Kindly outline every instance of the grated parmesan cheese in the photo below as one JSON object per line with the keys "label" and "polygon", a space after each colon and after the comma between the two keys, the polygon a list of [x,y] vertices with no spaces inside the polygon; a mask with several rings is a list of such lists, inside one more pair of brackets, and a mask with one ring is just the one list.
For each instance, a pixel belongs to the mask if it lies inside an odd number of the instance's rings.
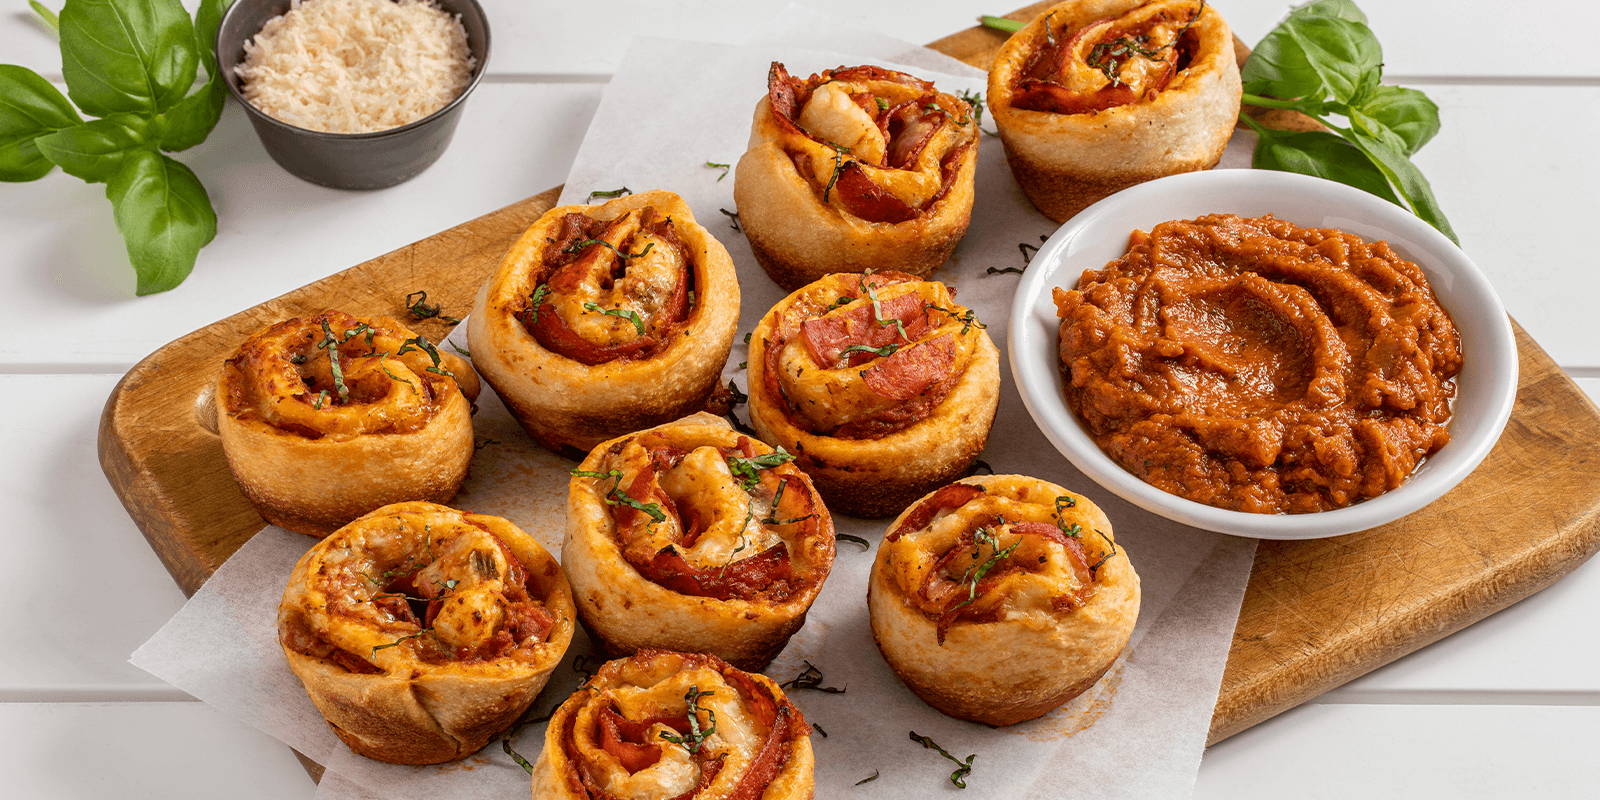
{"label": "grated parmesan cheese", "polygon": [[456,98],[467,87],[474,64],[460,20],[428,0],[294,0],[289,12],[267,21],[259,33],[244,45],[245,59],[236,68],[246,99],[259,110],[285,123],[312,130],[337,133],[373,132],[398,127],[430,115]]}

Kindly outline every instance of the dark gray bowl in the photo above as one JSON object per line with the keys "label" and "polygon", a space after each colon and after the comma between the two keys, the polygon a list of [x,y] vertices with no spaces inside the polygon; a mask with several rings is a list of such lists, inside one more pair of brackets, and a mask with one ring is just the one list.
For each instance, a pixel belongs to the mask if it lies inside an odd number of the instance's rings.
{"label": "dark gray bowl", "polygon": [[243,46],[268,20],[289,10],[291,0],[236,0],[222,19],[218,32],[216,52],[222,75],[231,93],[243,106],[268,154],[288,172],[310,182],[339,189],[375,189],[393,186],[414,177],[437,160],[449,144],[466,101],[484,74],[490,50],[490,33],[486,15],[476,0],[435,0],[441,8],[460,17],[475,64],[469,83],[458,97],[429,116],[400,127],[369,133],[345,134],[312,131],[277,120],[254,107],[242,94],[233,68],[243,60]]}

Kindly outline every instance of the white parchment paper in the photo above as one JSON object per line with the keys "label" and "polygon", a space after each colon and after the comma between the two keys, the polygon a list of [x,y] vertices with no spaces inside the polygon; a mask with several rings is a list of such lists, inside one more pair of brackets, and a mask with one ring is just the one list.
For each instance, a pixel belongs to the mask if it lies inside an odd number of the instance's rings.
{"label": "white parchment paper", "polygon": [[[1099,684],[1069,705],[1033,722],[998,730],[945,717],[922,703],[899,683],[873,644],[864,601],[872,553],[842,541],[834,569],[805,625],[766,672],[783,682],[812,661],[842,694],[795,690],[792,697],[816,726],[817,797],[923,798],[959,791],[947,779],[954,765],[909,739],[911,731],[931,737],[959,757],[977,754],[964,797],[1170,798],[1190,795],[1255,546],[1254,542],[1209,534],[1166,521],[1115,498],[1073,469],[1036,430],[1004,368],[1000,408],[984,459],[998,472],[1031,474],[1084,493],[1105,509],[1143,581],[1143,608],[1130,648]],[[743,238],[717,209],[733,209],[733,178],[703,162],[736,163],[744,151],[754,104],[764,93],[768,62],[779,59],[800,77],[823,68],[864,63],[897,66],[934,81],[945,91],[983,91],[983,74],[932,51],[881,36],[854,32],[806,10],[790,9],[751,47],[646,39],[635,43],[609,86],[569,177],[562,202],[583,202],[591,190],[670,188],[684,197],[700,221],[729,248],[738,269],[743,297],[740,331],[748,331],[783,294],[760,270]],[[275,638],[276,607],[292,565],[313,540],[269,526],[238,551],[131,662],[245,723],[267,732],[329,768],[317,797],[469,800],[527,796],[529,778],[495,744],[458,764],[431,767],[392,766],[356,756],[334,737],[286,665]],[[983,136],[972,227],[950,262],[934,276],[958,288],[961,303],[975,309],[1002,350],[1015,274],[986,274],[986,267],[1023,267],[1019,243],[1036,244],[1056,226],[1029,206],[1009,174],[998,137]],[[559,555],[569,461],[535,448],[487,388],[475,423],[481,447],[455,506],[508,517]],[[574,659],[591,653],[582,630],[531,713],[540,715],[557,705],[580,682]],[[885,523],[839,517],[837,530],[878,542]],[[530,761],[539,757],[544,725],[525,727],[513,743]],[[745,387],[744,346],[736,343],[726,375]],[[1248,142],[1236,142],[1224,164],[1247,163]],[[850,49],[848,53],[813,51],[805,46]]]}

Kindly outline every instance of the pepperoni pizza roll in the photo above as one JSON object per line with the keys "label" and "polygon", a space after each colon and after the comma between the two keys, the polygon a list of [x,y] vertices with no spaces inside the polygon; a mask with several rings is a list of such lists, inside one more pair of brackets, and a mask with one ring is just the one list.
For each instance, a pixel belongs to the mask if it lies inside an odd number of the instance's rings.
{"label": "pepperoni pizza roll", "polygon": [[800,711],[769,677],[740,671],[715,656],[644,649],[632,657],[609,662],[556,710],[547,727],[543,749],[533,769],[532,797],[537,800],[808,800],[812,799],[814,762],[809,727]]}
{"label": "pepperoni pizza roll", "polygon": [[477,299],[467,327],[475,363],[528,433],[547,448],[582,452],[613,436],[679,418],[701,408],[717,383],[732,342],[739,313],[739,288],[729,253],[700,225],[677,194],[654,190],[591,206],[560,206],[546,213],[518,239]]}
{"label": "pepperoni pizza roll", "polygon": [[446,502],[456,494],[474,450],[470,403],[480,389],[476,375],[463,359],[440,351],[428,340],[388,317],[359,318],[337,311],[325,311],[311,317],[289,319],[253,333],[225,363],[215,392],[218,430],[226,460],[245,495],[267,521],[301,533],[323,536],[362,514],[389,503],[417,499]]}
{"label": "pepperoni pizza roll", "polygon": [[1139,579],[1123,549],[1115,543],[1108,518],[1090,500],[1050,483],[1016,474],[966,478],[929,494],[894,521],[878,551],[869,582],[868,605],[874,637],[887,662],[909,688],[930,705],[951,716],[991,725],[1007,725],[1039,717],[1089,689],[1113,663],[1128,641],[1136,621],[1140,599]]}
{"label": "pepperoni pizza roll", "polygon": [[769,93],[757,104],[748,150],[738,163],[734,193],[742,228],[759,262],[776,283],[790,291],[829,273],[891,268],[924,276],[944,262],[968,229],[973,202],[979,130],[968,103],[910,75],[873,66],[841,67],[799,80],[774,61],[768,76]]}
{"label": "pepperoni pizza roll", "polygon": [[573,473],[568,499],[568,529],[562,555],[584,624],[615,655],[647,648],[663,648],[715,654],[744,669],[762,669],[801,625],[831,568],[835,551],[832,518],[806,475],[794,466],[792,457],[731,429],[723,418],[704,413],[623,437],[598,446]]}
{"label": "pepperoni pizza roll", "polygon": [[1237,123],[1242,89],[1231,30],[1221,16],[1200,0],[1068,0],[1054,6],[1010,38],[999,53],[989,75],[988,100],[1015,177],[1033,204],[1053,220],[1064,221],[1099,199],[1134,184],[1172,174],[1211,168],[1220,158]]}
{"label": "pepperoni pizza roll", "polygon": [[751,421],[761,438],[790,450],[836,511],[870,518],[893,515],[927,491],[967,472],[985,445],[999,398],[998,352],[974,312],[955,303],[950,287],[902,273],[831,274],[789,295],[768,312],[752,334],[749,356]]}
{"label": "pepperoni pizza roll", "polygon": [[538,694],[567,649],[575,629],[570,587],[554,559],[530,536],[503,518],[467,513],[424,501],[388,505],[357,519],[309,549],[293,570],[279,608],[279,639],[290,666],[337,735],[358,754],[395,764],[433,764],[466,757],[516,721]]}

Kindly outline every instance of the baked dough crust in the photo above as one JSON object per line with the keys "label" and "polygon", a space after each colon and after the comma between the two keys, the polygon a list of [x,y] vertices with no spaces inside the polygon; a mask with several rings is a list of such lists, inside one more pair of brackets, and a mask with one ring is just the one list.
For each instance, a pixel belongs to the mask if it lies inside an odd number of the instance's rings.
{"label": "baked dough crust", "polygon": [[[809,800],[814,796],[814,758],[807,721],[778,685],[764,675],[742,672],[714,656],[645,649],[632,657],[609,662],[556,710],[547,727],[543,749],[533,768],[532,797],[536,800]],[[696,744],[677,744],[663,737],[682,737],[688,730],[690,696],[695,697],[695,718],[703,730],[715,729]]]}
{"label": "baked dough crust", "polygon": [[[1061,113],[1017,108],[1018,86],[1034,53],[1052,35],[1065,42],[1074,33],[1103,20],[1113,20],[1105,36],[1127,32],[1121,26],[1142,22],[1165,6],[1181,25],[1201,6],[1198,0],[1068,0],[1053,6],[1011,37],[1002,47],[990,72],[987,97],[1013,172],[1020,186],[1040,212],[1061,223],[1087,206],[1123,188],[1166,175],[1212,168],[1219,160],[1236,125],[1242,90],[1230,27],[1208,3],[1183,36],[1187,67],[1177,70],[1166,83],[1129,102],[1082,113]],[[1068,64],[1077,80],[1106,79],[1085,63]],[[1127,56],[1128,70],[1149,62],[1138,56]]]}
{"label": "baked dough crust", "polygon": [[[740,293],[732,261],[724,247],[697,222],[683,199],[668,191],[648,191],[593,205],[560,206],[547,212],[515,242],[492,278],[483,286],[467,324],[470,346],[476,365],[530,436],[549,449],[579,454],[614,436],[676,419],[700,409],[718,383],[737,327]],[[561,322],[592,363],[552,350],[530,330],[543,323]],[[574,239],[573,214],[598,222]],[[545,286],[538,312],[532,313],[532,298]],[[566,278],[551,278],[570,266],[574,271]],[[626,270],[624,277],[613,278],[618,268]],[[683,308],[681,320],[671,309]]]}
{"label": "baked dough crust", "polygon": [[[799,81],[774,62],[769,78],[769,94],[756,104],[748,148],[736,167],[734,196],[743,231],[763,269],[785,290],[793,290],[829,273],[892,269],[923,276],[945,262],[966,232],[971,215],[979,138],[969,104],[905,73],[870,66],[839,68]],[[903,144],[925,135],[920,144]]]}
{"label": "baked dough crust", "polygon": [[[425,501],[390,505],[363,516],[313,546],[294,567],[279,607],[279,640],[290,667],[338,736],[358,754],[396,764],[433,764],[466,757],[516,721],[536,697],[571,643],[575,616],[570,589],[558,563],[533,538],[503,518],[467,513]],[[411,608],[429,597],[428,610],[422,619]]]}
{"label": "baked dough crust", "polygon": [[[582,621],[609,652],[620,656],[650,647],[712,653],[743,669],[762,669],[802,624],[832,565],[835,550],[832,518],[806,475],[789,462],[756,469],[744,482],[729,469],[740,454],[781,461],[767,445],[735,432],[723,418],[701,412],[678,421],[614,439],[594,449],[574,473],[568,495],[567,534],[562,553]],[[658,521],[635,506],[650,503]]]}
{"label": "baked dough crust", "polygon": [[[749,347],[749,406],[752,425],[764,440],[789,449],[835,511],[866,517],[891,516],[930,490],[967,473],[987,443],[999,396],[999,354],[980,320],[953,300],[953,291],[941,283],[899,273],[831,274],[789,295],[772,308],[755,328]],[[938,359],[919,380],[882,381],[871,373],[878,369],[918,378],[914,364],[897,365],[896,360],[917,361],[916,350],[949,344],[949,359]],[[895,350],[880,358],[870,351],[856,351],[830,369],[818,368],[812,357],[829,356],[859,342]],[[875,311],[871,295],[879,297]]]}
{"label": "baked dough crust", "polygon": [[955,717],[991,725],[1008,725],[1042,716],[1091,687],[1116,660],[1134,629],[1140,601],[1139,579],[1123,549],[1115,544],[1109,519],[1090,500],[1050,483],[1018,474],[969,477],[930,494],[892,522],[878,552],[869,581],[868,604],[874,638],[890,667],[914,693],[938,710]]}
{"label": "baked dough crust", "polygon": [[[465,476],[474,450],[471,404],[479,389],[476,373],[463,359],[439,350],[402,324],[388,317],[358,318],[336,311],[325,311],[311,317],[289,319],[267,327],[250,336],[224,364],[216,387],[218,432],[226,459],[244,494],[267,521],[290,530],[321,537],[377,507],[405,500],[450,501]],[[344,397],[333,377],[332,351],[338,354]]]}

